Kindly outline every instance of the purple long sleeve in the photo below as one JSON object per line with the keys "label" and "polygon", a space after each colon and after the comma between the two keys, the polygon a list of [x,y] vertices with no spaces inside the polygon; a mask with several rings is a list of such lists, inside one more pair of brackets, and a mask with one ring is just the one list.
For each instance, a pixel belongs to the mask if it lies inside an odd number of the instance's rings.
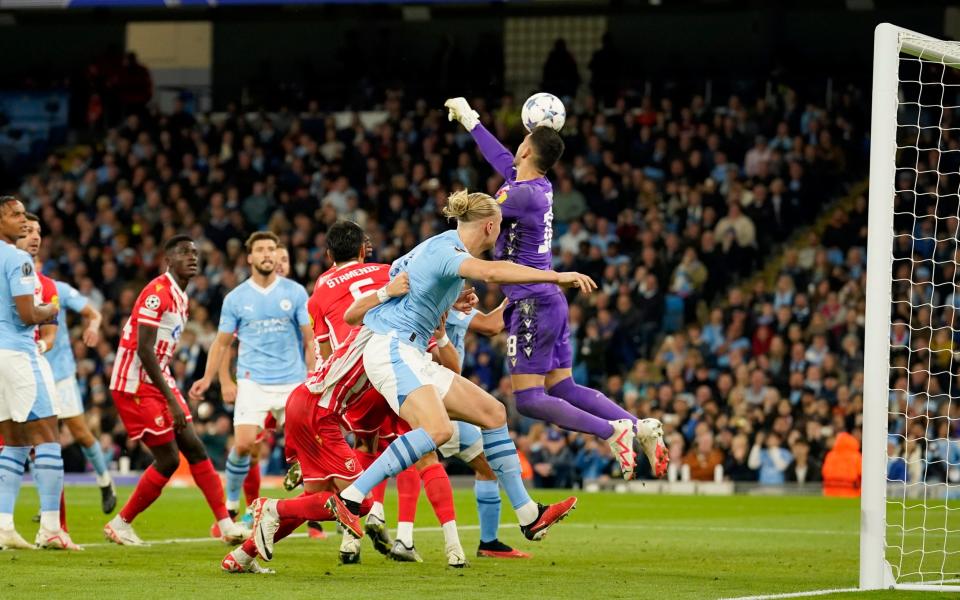
{"label": "purple long sleeve", "polygon": [[471,132],[470,132],[487,162],[505,179],[509,181],[514,177],[514,168],[513,164],[514,156],[481,124],[477,124]]}

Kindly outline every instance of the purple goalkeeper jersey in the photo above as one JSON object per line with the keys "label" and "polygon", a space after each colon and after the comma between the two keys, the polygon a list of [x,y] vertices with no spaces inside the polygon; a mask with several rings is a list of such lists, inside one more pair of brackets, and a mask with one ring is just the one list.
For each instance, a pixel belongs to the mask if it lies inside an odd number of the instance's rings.
{"label": "purple goalkeeper jersey", "polygon": [[[516,181],[516,170],[513,164],[514,156],[479,123],[470,133],[489,164],[507,180],[497,192],[496,199],[502,211],[503,221],[494,252],[494,258],[548,271],[552,263],[552,209],[553,191],[551,182],[545,177],[520,182]],[[503,292],[511,301],[536,296],[556,294],[558,289],[555,284],[526,284],[522,285],[502,285]]]}

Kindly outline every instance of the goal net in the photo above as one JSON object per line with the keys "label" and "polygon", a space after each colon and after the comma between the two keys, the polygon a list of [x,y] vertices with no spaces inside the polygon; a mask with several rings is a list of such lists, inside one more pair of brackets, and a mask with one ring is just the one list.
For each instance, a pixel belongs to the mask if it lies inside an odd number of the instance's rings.
{"label": "goal net", "polygon": [[871,144],[863,438],[863,484],[861,506],[860,586],[866,589],[888,588],[960,591],[960,287],[960,43],[939,40],[886,24],[878,26],[875,37]]}

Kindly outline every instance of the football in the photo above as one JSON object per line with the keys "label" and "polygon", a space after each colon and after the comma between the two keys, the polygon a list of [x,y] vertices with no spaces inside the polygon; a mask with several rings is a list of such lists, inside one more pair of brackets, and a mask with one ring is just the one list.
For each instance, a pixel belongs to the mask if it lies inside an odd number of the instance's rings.
{"label": "football", "polygon": [[521,115],[523,124],[528,131],[532,131],[536,126],[548,126],[560,132],[564,124],[566,113],[564,105],[560,99],[549,93],[542,92],[533,95],[526,100],[523,106]]}

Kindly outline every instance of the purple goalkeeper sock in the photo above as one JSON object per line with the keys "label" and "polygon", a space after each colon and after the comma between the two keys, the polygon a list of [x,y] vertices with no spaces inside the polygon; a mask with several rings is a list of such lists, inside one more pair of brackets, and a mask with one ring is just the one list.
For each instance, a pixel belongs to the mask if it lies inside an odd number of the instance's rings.
{"label": "purple goalkeeper sock", "polygon": [[547,395],[543,387],[533,387],[514,392],[517,409],[521,414],[557,425],[564,429],[592,434],[602,439],[606,439],[613,435],[613,428],[609,421],[599,418],[572,405],[563,399]]}
{"label": "purple goalkeeper sock", "polygon": [[597,417],[607,420],[627,419],[635,423],[637,419],[622,407],[598,391],[576,384],[573,379],[568,377],[551,387],[547,392],[552,396],[559,397],[580,409]]}

